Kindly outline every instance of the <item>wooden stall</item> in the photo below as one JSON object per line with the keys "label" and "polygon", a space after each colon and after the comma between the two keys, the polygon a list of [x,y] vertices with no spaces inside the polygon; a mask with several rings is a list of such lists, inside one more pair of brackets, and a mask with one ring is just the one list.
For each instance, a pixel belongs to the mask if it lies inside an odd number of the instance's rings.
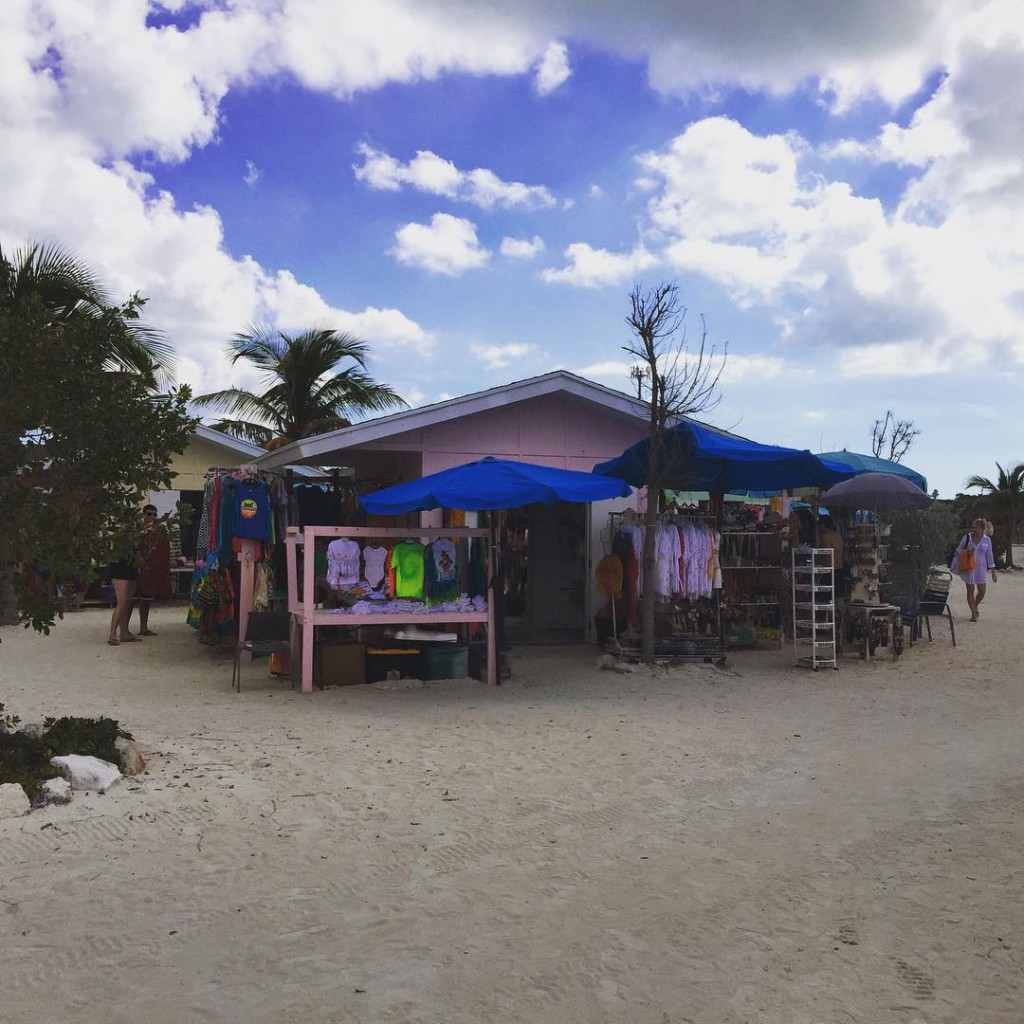
{"label": "wooden stall", "polygon": [[[350,628],[379,625],[485,624],[487,628],[487,659],[486,680],[491,686],[497,683],[494,585],[491,569],[493,554],[490,529],[461,528],[308,526],[303,528],[289,527],[286,534],[286,547],[288,590],[288,609],[292,619],[292,670],[301,665],[300,688],[303,693],[312,692],[314,675],[314,632],[317,626],[340,626]],[[315,568],[316,543],[318,538],[380,539],[397,541],[412,536],[425,544],[442,537],[468,544],[474,538],[487,538],[487,558],[485,563],[486,611],[448,611],[357,613],[341,609],[319,607],[317,602]],[[300,594],[298,583],[299,552],[302,548],[302,589]]]}

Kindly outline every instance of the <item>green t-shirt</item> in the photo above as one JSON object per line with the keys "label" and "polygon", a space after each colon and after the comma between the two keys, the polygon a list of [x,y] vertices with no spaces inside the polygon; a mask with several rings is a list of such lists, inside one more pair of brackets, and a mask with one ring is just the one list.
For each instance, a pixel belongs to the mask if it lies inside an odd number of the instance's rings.
{"label": "green t-shirt", "polygon": [[422,598],[424,579],[424,546],[417,542],[402,542],[395,546],[390,554],[389,565],[395,572],[395,598]]}

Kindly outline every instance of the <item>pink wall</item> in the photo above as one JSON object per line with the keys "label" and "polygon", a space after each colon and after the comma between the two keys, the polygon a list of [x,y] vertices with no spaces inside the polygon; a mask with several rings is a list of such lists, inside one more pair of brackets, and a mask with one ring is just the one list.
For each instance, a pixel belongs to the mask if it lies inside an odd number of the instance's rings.
{"label": "pink wall", "polygon": [[645,434],[644,422],[570,395],[558,394],[537,397],[523,402],[458,418],[360,447],[364,453],[376,448],[394,451],[423,451],[422,471],[425,475],[481,458],[488,455],[589,472],[597,462],[614,457]]}

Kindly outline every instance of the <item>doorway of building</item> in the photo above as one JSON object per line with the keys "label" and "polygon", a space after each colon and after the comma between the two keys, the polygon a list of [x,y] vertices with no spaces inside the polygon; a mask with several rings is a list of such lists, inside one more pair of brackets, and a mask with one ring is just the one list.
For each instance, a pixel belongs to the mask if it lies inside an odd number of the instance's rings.
{"label": "doorway of building", "polygon": [[551,505],[533,505],[503,512],[501,537],[505,583],[505,638],[512,643],[580,643],[586,640],[587,523],[588,505],[559,502]]}

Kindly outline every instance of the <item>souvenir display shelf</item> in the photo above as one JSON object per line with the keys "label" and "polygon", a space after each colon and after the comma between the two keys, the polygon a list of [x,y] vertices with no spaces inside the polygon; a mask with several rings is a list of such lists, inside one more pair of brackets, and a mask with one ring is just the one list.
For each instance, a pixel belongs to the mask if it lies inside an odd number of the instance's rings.
{"label": "souvenir display shelf", "polygon": [[[782,574],[781,556],[785,534],[780,530],[722,530],[720,562],[723,577],[723,610],[729,620],[724,632],[731,646],[756,646],[764,643],[781,649],[784,645],[785,633],[782,621],[782,603],[779,596]],[[732,563],[726,552],[732,538],[743,538],[742,546],[750,548],[751,559]],[[766,545],[770,548],[777,546],[778,552],[767,553],[763,550]]]}
{"label": "souvenir display shelf", "polygon": [[[292,619],[292,649],[293,665],[301,665],[301,692],[312,693],[314,674],[314,630],[316,626],[343,626],[353,628],[372,625],[427,624],[487,624],[487,683],[493,685],[498,681],[495,643],[493,583],[490,570],[490,556],[486,565],[487,593],[487,610],[483,612],[436,611],[413,614],[404,613],[354,614],[316,607],[315,550],[317,538],[389,539],[394,541],[414,537],[425,544],[439,538],[449,538],[456,541],[491,537],[490,529],[408,527],[404,528],[308,526],[303,528],[288,527],[286,537],[286,548],[288,583],[288,609]],[[303,548],[303,587],[300,595],[297,584],[298,547]]]}
{"label": "souvenir display shelf", "polygon": [[797,664],[808,665],[816,671],[821,665],[838,669],[836,633],[836,613],[834,595],[833,549],[798,546],[792,549],[793,635]]}

